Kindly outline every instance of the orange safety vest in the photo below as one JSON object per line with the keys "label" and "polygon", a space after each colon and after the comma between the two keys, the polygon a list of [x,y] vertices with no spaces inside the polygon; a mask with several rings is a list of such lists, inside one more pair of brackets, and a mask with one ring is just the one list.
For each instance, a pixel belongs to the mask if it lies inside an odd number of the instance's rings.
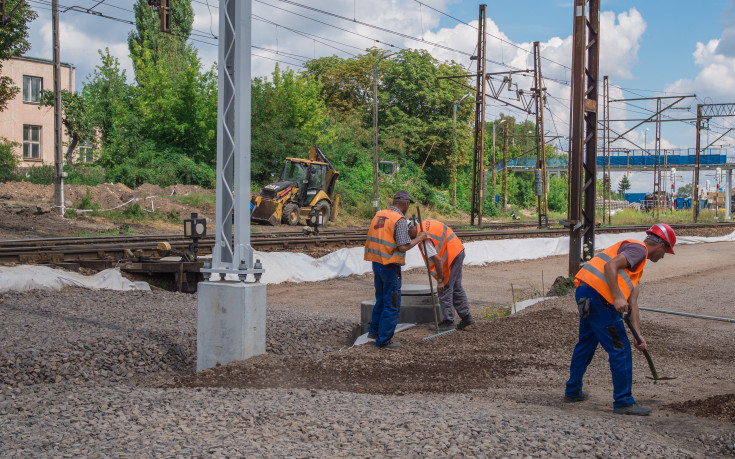
{"label": "orange safety vest", "polygon": [[[433,244],[442,262],[443,270],[443,283],[448,283],[450,275],[450,267],[456,256],[464,250],[464,246],[450,227],[438,221],[431,219],[427,219],[422,222],[423,231],[427,233],[427,242]],[[433,260],[429,260],[429,264],[430,270],[433,276],[438,279]],[[419,248],[425,261],[426,257],[423,247],[423,243],[419,243]]]}
{"label": "orange safety vest", "polygon": [[377,212],[370,225],[364,251],[364,260],[377,262],[384,265],[391,264],[405,265],[405,253],[397,250],[397,245],[394,236],[394,229],[397,222],[405,217],[399,213],[390,209],[386,209]]}
{"label": "orange safety vest", "polygon": [[[604,266],[617,255],[621,245],[626,242],[639,244],[645,247],[647,253],[647,248],[645,244],[639,241],[633,240],[625,240],[610,247],[598,254],[586,263],[582,269],[575,275],[575,285],[578,286],[581,280],[593,288],[611,304],[614,302],[612,295],[604,274]],[[648,258],[644,258],[635,271],[628,268],[618,270],[617,281],[621,292],[627,300],[642,276],[644,266]]]}

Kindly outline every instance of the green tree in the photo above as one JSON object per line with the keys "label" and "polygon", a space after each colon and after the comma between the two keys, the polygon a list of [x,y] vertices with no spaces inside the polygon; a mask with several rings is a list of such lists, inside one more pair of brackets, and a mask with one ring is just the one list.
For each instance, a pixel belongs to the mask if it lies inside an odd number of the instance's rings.
{"label": "green tree", "polygon": [[690,183],[682,186],[678,188],[676,195],[676,197],[686,198],[687,197],[691,197],[692,195],[692,184]]}
{"label": "green tree", "polygon": [[[79,94],[71,92],[63,89],[61,93],[62,117],[62,123],[70,140],[65,155],[67,165],[73,170],[74,168],[74,159],[73,154],[75,149],[79,143],[84,144],[88,142],[95,143],[95,129],[84,98]],[[39,110],[42,107],[53,107],[55,103],[54,92],[47,90],[43,90],[41,96]]]}
{"label": "green tree", "polygon": [[251,95],[252,105],[252,174],[256,182],[270,181],[270,174],[277,171],[286,156],[304,157],[310,145],[316,143],[325,148],[336,138],[334,126],[328,115],[328,111],[321,95],[321,83],[315,78],[296,73],[292,70],[282,72],[277,65],[270,80],[263,78],[253,78]]}
{"label": "green tree", "polygon": [[140,149],[141,143],[141,127],[139,117],[134,108],[136,89],[126,83],[125,71],[120,69],[119,61],[109,53],[109,48],[103,52],[99,51],[101,61],[85,83],[82,95],[87,104],[87,109],[89,117],[99,134],[100,144],[101,164],[108,167],[122,160]]}
{"label": "green tree", "polygon": [[[461,86],[438,78],[465,73],[462,66],[454,62],[439,62],[424,50],[406,50],[401,51],[391,58],[381,62],[382,72],[378,94],[381,137],[386,140],[382,150],[407,158],[427,169],[427,175],[431,183],[438,184],[450,183],[449,172],[452,155],[452,104],[460,99],[467,91]],[[458,114],[458,129],[468,129],[470,112],[467,106],[463,106]]]}
{"label": "green tree", "polygon": [[[28,31],[29,23],[37,18],[37,13],[28,6],[28,2],[21,0],[7,0],[5,3],[5,11],[9,13],[22,1],[23,3],[15,10],[14,14],[10,17],[9,22],[0,28],[0,70],[2,70],[3,62],[14,57],[18,57],[30,50],[31,46],[28,40]],[[0,76],[0,111],[3,111],[7,106],[7,102],[15,97],[21,89],[14,85],[11,76]]]}
{"label": "green tree", "polygon": [[[141,87],[146,84],[146,80],[140,81],[139,76],[139,67],[143,54],[146,50],[150,53],[145,60],[153,65],[174,63],[192,53],[194,49],[185,43],[192,31],[193,13],[190,0],[171,0],[171,33],[160,32],[160,21],[158,12],[153,10],[146,0],[137,0],[134,6],[136,30],[129,32],[128,45],[131,57],[133,60],[136,80]],[[166,70],[174,74],[180,69],[175,65],[167,65]]]}
{"label": "green tree", "polygon": [[618,189],[620,193],[624,196],[626,191],[631,188],[631,185],[627,175],[623,175],[618,185]]}
{"label": "green tree", "polygon": [[19,157],[14,151],[14,149],[19,148],[20,144],[16,142],[11,142],[4,138],[0,137],[0,183],[14,179],[16,175],[16,169],[20,162]]}

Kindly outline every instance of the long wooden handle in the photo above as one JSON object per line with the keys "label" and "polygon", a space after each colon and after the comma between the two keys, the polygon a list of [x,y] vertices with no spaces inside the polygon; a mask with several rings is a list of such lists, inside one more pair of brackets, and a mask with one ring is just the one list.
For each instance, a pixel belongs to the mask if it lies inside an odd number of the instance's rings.
{"label": "long wooden handle", "polygon": [[[640,345],[643,342],[638,333],[631,323],[629,313],[624,316],[624,320],[633,335],[636,344]],[[654,380],[658,380],[659,378],[653,362],[651,357],[647,350],[643,350],[644,355],[648,363],[650,369],[653,376]]]}
{"label": "long wooden handle", "polygon": [[[433,282],[430,269],[427,252],[426,245],[426,240],[422,241],[424,257],[428,276],[433,309],[435,320],[435,324],[438,329],[438,317],[436,303],[434,296],[433,286]],[[419,222],[419,233],[423,231],[422,220],[419,206],[416,205]]]}

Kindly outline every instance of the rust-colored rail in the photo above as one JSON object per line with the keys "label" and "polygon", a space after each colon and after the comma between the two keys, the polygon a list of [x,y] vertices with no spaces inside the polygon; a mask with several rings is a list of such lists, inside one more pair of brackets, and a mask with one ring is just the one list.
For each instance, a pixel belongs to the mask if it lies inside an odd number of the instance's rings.
{"label": "rust-colored rail", "polygon": [[[159,258],[156,248],[158,242],[166,241],[171,244],[173,251],[184,251],[192,241],[180,235],[155,235],[31,239],[13,240],[0,240],[0,264],[17,263],[39,264],[52,263],[70,263],[97,260],[110,262],[125,258],[125,249],[131,250],[137,257]],[[305,235],[299,232],[289,231],[270,233],[252,233],[251,244],[255,249],[262,251],[285,250],[312,250],[316,248],[337,248],[358,246],[364,244],[367,228],[350,228],[348,229],[327,229],[320,231],[319,235]],[[456,230],[456,234],[464,241],[516,238],[557,237],[569,235],[569,230],[565,228],[537,229],[496,229],[492,228]],[[710,224],[701,223],[672,225],[675,229],[702,229],[720,227],[735,228],[735,222]],[[649,226],[622,226],[618,227],[601,227],[595,230],[599,233],[615,233],[637,231],[644,231]],[[214,241],[214,236],[209,236],[199,241],[199,254],[210,254]],[[529,227],[529,222],[515,222],[515,224],[503,224],[504,227]]]}

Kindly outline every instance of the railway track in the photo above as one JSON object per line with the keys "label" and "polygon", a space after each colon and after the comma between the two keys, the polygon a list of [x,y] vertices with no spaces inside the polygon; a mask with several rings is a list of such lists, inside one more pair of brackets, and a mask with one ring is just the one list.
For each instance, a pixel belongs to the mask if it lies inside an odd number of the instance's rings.
{"label": "railway track", "polygon": [[[187,250],[192,241],[181,234],[162,235],[88,237],[0,240],[0,264],[23,263],[29,264],[78,263],[92,264],[96,261],[108,263],[131,258],[131,254],[137,259],[159,258],[156,245],[164,240],[170,244],[172,255]],[[323,229],[319,235],[307,235],[294,231],[283,231],[251,234],[251,245],[257,250],[263,251],[284,250],[312,250],[322,248],[335,249],[363,245],[367,228]],[[455,232],[464,241],[537,237],[558,237],[568,235],[570,231],[566,228],[532,229],[534,222],[514,222],[489,225],[480,229],[459,229]],[[734,223],[685,224],[671,225],[677,230],[693,231],[710,228],[735,228]],[[633,226],[599,227],[595,230],[598,234],[640,231],[647,229],[647,225]],[[199,240],[198,251],[200,255],[210,254],[215,237],[211,235]]]}

